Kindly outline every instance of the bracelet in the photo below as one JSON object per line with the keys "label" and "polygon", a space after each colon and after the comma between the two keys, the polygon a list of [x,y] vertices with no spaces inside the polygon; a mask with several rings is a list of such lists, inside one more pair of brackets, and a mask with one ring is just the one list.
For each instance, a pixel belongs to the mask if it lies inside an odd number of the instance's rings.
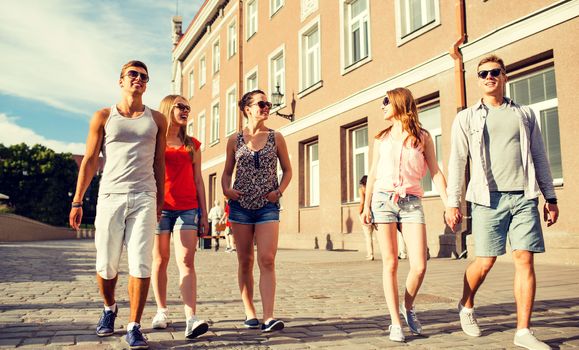
{"label": "bracelet", "polygon": [[71,207],[74,208],[82,208],[82,202],[72,202]]}

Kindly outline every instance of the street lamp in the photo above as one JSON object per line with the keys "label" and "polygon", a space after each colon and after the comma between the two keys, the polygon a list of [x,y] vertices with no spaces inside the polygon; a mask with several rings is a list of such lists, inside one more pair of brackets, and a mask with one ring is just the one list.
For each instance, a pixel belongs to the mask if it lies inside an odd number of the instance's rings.
{"label": "street lamp", "polygon": [[[272,93],[272,106],[275,108],[280,107],[282,103],[284,95],[280,90],[280,86],[278,84],[276,87],[276,91]],[[285,114],[281,113],[277,110],[275,110],[275,114],[279,116],[289,120],[290,121],[294,121],[294,113],[289,114]]]}

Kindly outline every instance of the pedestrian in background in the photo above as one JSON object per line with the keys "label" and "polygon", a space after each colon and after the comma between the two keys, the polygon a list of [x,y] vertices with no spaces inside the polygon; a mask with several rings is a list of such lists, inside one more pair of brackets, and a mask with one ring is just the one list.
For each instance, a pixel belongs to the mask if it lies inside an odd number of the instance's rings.
{"label": "pedestrian in background", "polygon": [[[223,193],[229,200],[230,209],[229,216],[235,238],[239,266],[238,271],[238,280],[245,311],[245,328],[259,328],[260,324],[256,314],[253,298],[254,281],[253,276],[254,252],[254,239],[257,246],[257,257],[260,274],[259,286],[263,309],[263,322],[260,327],[264,333],[284,329],[284,322],[274,318],[274,306],[276,285],[275,266],[275,257],[277,252],[279,229],[279,200],[291,179],[292,171],[285,140],[280,133],[268,128],[265,124],[269,117],[271,105],[263,91],[255,90],[244,94],[238,105],[249,124],[241,131],[231,136],[228,141],[225,165],[222,180]],[[277,169],[278,159],[283,173],[280,183],[278,185]],[[232,173],[235,169],[235,183],[231,186]]]}
{"label": "pedestrian in background", "polygon": [[199,149],[201,144],[198,140],[186,134],[187,121],[191,109],[187,100],[180,95],[168,95],[161,101],[159,110],[166,116],[168,124],[165,157],[165,199],[162,213],[155,237],[152,281],[157,307],[157,312],[152,321],[152,327],[156,329],[165,329],[169,323],[167,300],[167,269],[170,257],[170,245],[172,233],[176,260],[179,273],[179,285],[183,302],[186,326],[185,337],[192,339],[208,331],[208,324],[196,317],[197,282],[194,262],[198,236],[198,232],[203,232],[208,227],[204,185],[201,170],[201,153]]}
{"label": "pedestrian in background", "polygon": [[[367,183],[367,194],[364,205],[363,218],[366,224],[374,224],[378,227],[377,236],[383,260],[383,287],[392,323],[389,327],[391,340],[401,342],[406,340],[401,327],[400,311],[405,319],[412,333],[421,334],[422,328],[414,309],[414,302],[425,275],[427,262],[427,249],[425,219],[421,199],[424,192],[421,186],[421,181],[428,168],[444,204],[446,204],[446,180],[439,168],[431,135],[421,127],[415,101],[410,91],[404,87],[388,91],[382,103],[384,120],[392,124],[377,134],[374,141],[372,166]],[[404,301],[399,305],[397,273],[398,256],[397,231],[398,225],[405,240],[410,268],[406,281]]]}
{"label": "pedestrian in background", "polygon": [[211,225],[211,234],[215,240],[215,251],[219,251],[219,240],[223,231],[219,229],[220,225],[219,224],[224,214],[224,211],[220,204],[219,200],[214,200],[214,206],[210,210],[208,215],[208,219]]}
{"label": "pedestrian in background", "polygon": [[358,190],[360,199],[360,204],[358,209],[359,213],[359,218],[361,223],[364,236],[365,240],[366,254],[366,260],[374,260],[374,244],[373,240],[374,226],[372,223],[368,224],[364,223],[363,214],[364,203],[366,195],[366,189],[367,175],[363,175],[359,182],[359,186]]}
{"label": "pedestrian in background", "polygon": [[234,236],[231,228],[231,224],[229,220],[229,215],[230,209],[229,204],[225,201],[224,215],[221,219],[220,224],[225,225],[224,236],[225,234],[226,244],[226,252],[231,252],[236,251],[235,246]]}

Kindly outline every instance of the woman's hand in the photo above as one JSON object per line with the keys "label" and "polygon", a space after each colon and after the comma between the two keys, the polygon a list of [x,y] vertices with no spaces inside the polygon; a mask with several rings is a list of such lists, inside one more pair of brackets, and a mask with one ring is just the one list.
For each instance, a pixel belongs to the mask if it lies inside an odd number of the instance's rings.
{"label": "woman's hand", "polygon": [[199,231],[200,234],[203,235],[207,234],[209,232],[208,227],[209,227],[208,218],[206,214],[202,214],[200,218],[198,231]]}
{"label": "woman's hand", "polygon": [[277,203],[281,197],[281,192],[277,189],[275,190],[270,192],[265,195],[267,196],[265,196],[268,201],[272,203]]}
{"label": "woman's hand", "polygon": [[367,225],[372,224],[372,217],[370,208],[366,207],[364,207],[364,209],[362,213],[360,215],[362,222],[362,223]]}
{"label": "woman's hand", "polygon": [[242,197],[243,193],[240,191],[236,190],[232,188],[230,188],[225,191],[224,190],[224,195],[228,198],[234,200],[238,200],[241,195]]}

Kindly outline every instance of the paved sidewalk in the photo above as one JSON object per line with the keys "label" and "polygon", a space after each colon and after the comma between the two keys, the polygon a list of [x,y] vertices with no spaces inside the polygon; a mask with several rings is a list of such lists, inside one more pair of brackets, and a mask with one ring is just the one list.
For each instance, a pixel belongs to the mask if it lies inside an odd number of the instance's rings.
{"label": "paved sidewalk", "polygon": [[[153,331],[149,326],[156,309],[151,289],[143,320],[143,328],[150,341],[151,349],[320,349],[375,349],[412,347],[418,349],[516,349],[512,343],[516,318],[512,294],[513,268],[511,264],[497,263],[477,297],[477,312],[484,335],[478,339],[462,334],[455,309],[461,290],[463,272],[468,262],[443,259],[430,259],[426,279],[417,300],[418,315],[424,326],[425,336],[411,336],[406,326],[407,344],[389,342],[386,330],[390,323],[382,290],[380,261],[365,262],[362,252],[280,250],[277,259],[278,282],[276,314],[287,323],[284,331],[267,335],[240,327],[244,317],[236,280],[236,256],[225,252],[199,251],[196,257],[198,281],[198,316],[210,321],[210,331],[196,340],[188,341],[183,338],[184,324],[178,291],[176,266],[173,260],[170,265],[169,303],[173,324],[165,331]],[[90,240],[64,241],[0,244],[0,347],[9,348],[119,349],[128,348],[124,337],[128,314],[126,260],[124,255],[117,295],[120,308],[115,336],[100,339],[93,333],[103,305],[94,281],[94,245]],[[579,349],[579,267],[536,266],[539,284],[533,317],[535,334],[556,349]],[[401,286],[408,268],[408,263],[402,260],[399,271]],[[259,272],[256,265],[256,298],[259,302],[257,283]]]}

